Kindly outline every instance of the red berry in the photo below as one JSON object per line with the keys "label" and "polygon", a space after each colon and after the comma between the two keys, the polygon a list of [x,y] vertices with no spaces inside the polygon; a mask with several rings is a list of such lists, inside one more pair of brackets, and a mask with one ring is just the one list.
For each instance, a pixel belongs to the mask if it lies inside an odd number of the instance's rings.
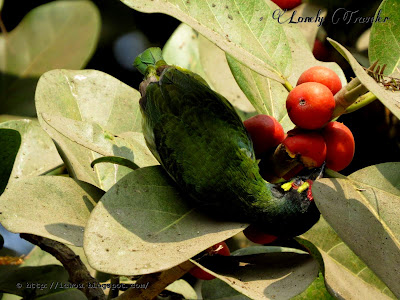
{"label": "red berry", "polygon": [[273,0],[271,1],[278,5],[281,9],[287,9],[289,10],[294,8],[298,6],[302,3],[302,0]]}
{"label": "red berry", "polygon": [[262,231],[257,227],[253,225],[249,225],[243,232],[244,234],[251,242],[259,244],[267,244],[271,243],[277,239],[277,237],[266,233]]}
{"label": "red berry", "polygon": [[329,55],[330,57],[329,51],[324,44],[324,43],[317,39],[316,39],[314,44],[312,52],[314,56],[317,60],[324,61],[329,61]]}
{"label": "red berry", "polygon": [[286,106],[289,117],[294,124],[305,129],[318,129],[323,127],[326,123],[330,121],[335,105],[335,100],[331,91],[323,84],[315,82],[306,82],[295,87],[289,94],[286,101]]}
{"label": "red berry", "polygon": [[260,114],[247,119],[249,120],[244,121],[244,125],[248,132],[252,140],[254,149],[256,156],[258,156],[264,152],[275,147],[281,143],[284,138],[285,134],[282,126],[274,117]]}
{"label": "red berry", "polygon": [[324,128],[322,133],[324,137],[327,147],[326,166],[331,169],[335,171],[341,171],[350,164],[353,158],[355,150],[355,143],[353,135],[348,127],[341,123],[337,122],[329,122]]}
{"label": "red berry", "polygon": [[327,147],[324,140],[323,136],[317,132],[305,132],[298,129],[295,129],[288,132],[288,136],[282,143],[285,147],[288,154],[292,157],[299,157],[304,166],[309,168],[320,167],[325,160],[327,151]]}
{"label": "red berry", "polygon": [[324,85],[330,89],[333,95],[334,95],[342,88],[342,84],[338,75],[332,70],[328,68],[321,66],[317,66],[310,68],[301,74],[298,80],[297,85],[307,82],[316,82],[320,83]]}
{"label": "red berry", "polygon": [[[230,256],[230,251],[228,247],[225,242],[220,242],[211,247],[206,250],[207,251],[209,255],[216,255],[216,254],[224,256]],[[191,275],[199,279],[205,280],[209,280],[216,279],[214,275],[210,274],[199,267],[195,265],[189,272]]]}

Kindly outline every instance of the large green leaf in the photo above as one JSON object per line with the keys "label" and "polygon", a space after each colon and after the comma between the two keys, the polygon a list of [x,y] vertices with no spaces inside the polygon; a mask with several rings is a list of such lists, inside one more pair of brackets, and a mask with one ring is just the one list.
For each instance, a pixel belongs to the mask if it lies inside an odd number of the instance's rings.
{"label": "large green leaf", "polygon": [[[126,169],[109,164],[97,164],[93,170],[89,164],[99,156],[99,154],[89,149],[88,144],[94,144],[99,143],[108,147],[114,148],[113,135],[118,135],[125,132],[141,132],[141,116],[138,103],[140,96],[138,92],[109,75],[98,71],[90,70],[79,71],[53,70],[43,75],[39,81],[36,94],[36,105],[39,121],[42,127],[56,142],[66,163],[70,175],[80,180],[85,181],[105,190],[115,183],[121,176],[126,174]],[[75,132],[81,128],[83,131],[79,137]],[[64,123],[70,126],[61,130]],[[44,115],[51,121],[46,121],[43,117]],[[48,124],[56,124],[54,128]],[[79,143],[77,138],[82,139]],[[119,174],[118,170],[123,170]]]}
{"label": "large green leaf", "polygon": [[29,233],[49,238],[64,243],[78,246],[82,246],[83,240],[83,232],[91,211],[103,194],[101,190],[89,184],[71,178],[52,176],[42,176],[23,179],[10,183],[3,194],[0,198],[0,209],[1,213],[0,218],[1,224],[8,230],[15,233]]}
{"label": "large green leaf", "polygon": [[4,128],[13,129],[19,132],[22,140],[20,149],[16,158],[10,178],[10,182],[27,177],[33,177],[41,175],[63,164],[63,162],[53,142],[49,136],[40,126],[38,122],[34,120],[25,119],[23,120],[9,121],[0,124],[0,128]]}
{"label": "large green leaf", "polygon": [[[42,116],[44,121],[61,135],[68,138],[77,145],[92,151],[93,157],[97,159],[102,156],[116,156],[124,158],[132,162],[139,167],[155,165],[159,164],[146,145],[143,134],[139,132],[132,132],[122,133],[118,136],[104,129],[97,123],[84,122],[57,116],[53,116],[43,113]],[[101,181],[102,187],[106,190],[113,185],[120,179],[127,174],[132,171],[130,168],[114,164],[97,164],[94,168],[102,176]]]}
{"label": "large green leaf", "polygon": [[228,65],[225,52],[218,47],[203,36],[200,36],[199,41],[200,60],[209,81],[214,89],[228,99],[233,105],[241,110],[248,112],[254,112],[254,107],[248,100],[236,82]]}
{"label": "large green leaf", "polygon": [[365,87],[369,89],[394,115],[400,119],[400,92],[398,91],[394,92],[391,90],[384,89],[382,85],[378,84],[371,76],[369,76],[363,68],[351,54],[347,49],[332,39],[328,39],[333,46],[337,49],[344,58],[348,61],[357,77]]}
{"label": "large green leaf", "polygon": [[211,219],[189,206],[169,177],[159,165],[135,170],[116,183],[101,199],[92,212],[85,230],[84,245],[85,252],[89,260],[90,265],[97,270],[108,273],[125,275],[142,274],[150,273],[168,269],[185,261],[205,249],[242,231],[247,226],[244,224],[218,221]]}
{"label": "large green leaf", "polygon": [[339,237],[326,221],[321,217],[318,223],[301,236],[312,242],[312,244],[299,238],[299,242],[306,246],[313,254],[320,257],[324,274],[325,285],[332,294],[338,298],[343,299],[352,299],[359,300],[372,298],[375,299],[390,299],[389,297],[396,298],[386,286],[360,259]]}
{"label": "large green leaf", "polygon": [[388,287],[398,298],[400,294],[400,273],[393,266],[400,265],[400,225],[398,216],[400,212],[400,178],[398,170],[400,163],[385,163],[363,169],[352,174],[346,179],[324,179],[317,181],[313,187],[313,192],[318,207],[327,221],[342,239]]}
{"label": "large green leaf", "polygon": [[310,299],[327,300],[334,300],[335,298],[330,294],[326,288],[324,278],[322,273],[319,273],[319,275],[307,289],[300,294],[292,298],[292,300],[306,300]]}
{"label": "large green leaf", "polygon": [[283,82],[282,77],[290,75],[292,65],[290,49],[282,25],[272,18],[273,13],[278,7],[272,2],[261,0],[254,0],[250,1],[242,0],[238,1],[232,0],[217,1],[185,0],[178,1],[170,0],[156,0],[152,1],[142,0],[120,0],[125,4],[139,11],[152,13],[159,12],[170,15],[187,24],[231,55],[254,70],[266,76]]}
{"label": "large green leaf", "polygon": [[49,70],[57,68],[63,68],[78,69],[84,66],[92,54],[96,46],[100,29],[100,15],[95,5],[90,1],[54,1],[32,10],[15,29],[6,35],[0,34],[0,110],[10,113],[17,113],[25,115],[34,115],[35,111],[33,99],[36,85],[40,75]]}
{"label": "large green leaf", "polygon": [[244,93],[253,105],[258,113],[272,116],[281,123],[285,131],[292,129],[294,125],[289,118],[287,113],[285,104],[288,92],[284,86],[280,83],[263,76],[253,71],[228,55],[227,57],[228,62],[233,74]]}
{"label": "large green leaf", "polygon": [[[274,116],[283,126],[286,131],[295,127],[288,117],[285,104],[288,92],[284,86],[277,82],[261,75],[247,67],[229,55],[227,55],[228,62],[234,77],[246,96],[256,109],[258,113]],[[285,33],[288,38],[290,47],[292,51],[292,57],[294,62],[292,72],[288,79],[291,85],[295,86],[300,75],[306,70],[313,66],[320,65],[331,68],[339,75],[343,84],[346,84],[346,80],[342,70],[336,63],[328,63],[317,61],[312,54],[311,50],[300,30],[294,26],[284,26]]]}
{"label": "large green leaf", "polygon": [[318,31],[327,14],[327,10],[322,7],[315,5],[311,3],[304,3],[298,6],[291,10],[285,13],[282,18],[284,20],[288,20],[293,15],[295,21],[299,20],[299,18],[303,18],[303,20],[307,18],[313,18],[311,22],[300,22],[295,25],[302,33],[311,49],[313,48]]}
{"label": "large green leaf", "polygon": [[2,194],[9,180],[11,173],[13,169],[14,162],[20,147],[21,143],[21,136],[18,131],[4,128],[0,128],[0,150],[1,148],[0,155],[0,195]]}
{"label": "large green leaf", "polygon": [[168,64],[176,65],[189,70],[200,75],[204,79],[210,84],[210,83],[204,72],[203,67],[201,64],[200,59],[199,49],[198,47],[200,35],[188,25],[182,23],[174,32],[169,39],[165,45],[163,49],[163,56],[165,60]]}
{"label": "large green leaf", "polygon": [[[387,75],[392,73],[397,68],[400,61],[400,2],[396,0],[384,0],[380,5],[375,15],[374,19],[377,20],[378,14],[381,22],[375,21],[373,24],[371,30],[368,52],[370,62],[372,63],[378,60],[380,65],[386,64],[385,73]],[[385,21],[386,16],[388,19]]]}
{"label": "large green leaf", "polygon": [[[214,275],[222,281],[204,282],[202,288],[203,299],[217,299],[230,298],[237,295],[231,288],[252,299],[289,299],[299,294],[310,285],[318,274],[319,265],[311,256],[304,252],[295,249],[263,246],[257,246],[240,249],[234,252],[230,259],[243,263],[237,267],[226,271],[219,270],[218,272],[205,268],[196,262],[196,264]],[[243,298],[239,296],[239,299],[249,299]]]}
{"label": "large green leaf", "polygon": [[181,24],[175,31],[168,41],[163,49],[163,54],[164,58],[169,64],[173,64],[190,70],[198,74],[216,91],[228,99],[233,105],[241,110],[248,112],[253,112],[254,108],[249,102],[239,87],[234,79],[227,63],[224,51],[219,48],[214,44],[185,24]]}

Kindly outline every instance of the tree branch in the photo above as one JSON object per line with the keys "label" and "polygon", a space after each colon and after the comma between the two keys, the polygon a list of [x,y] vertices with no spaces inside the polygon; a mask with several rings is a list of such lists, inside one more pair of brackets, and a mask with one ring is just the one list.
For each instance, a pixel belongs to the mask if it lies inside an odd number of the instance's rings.
{"label": "tree branch", "polygon": [[120,300],[136,299],[145,300],[151,300],[158,296],[167,286],[183,276],[186,273],[196,265],[189,261],[185,261],[179,265],[172,268],[168,270],[161,272],[154,273],[141,276],[136,283],[137,286],[148,286],[145,288],[130,288],[118,297],[113,299]]}
{"label": "tree branch", "polygon": [[[30,234],[21,233],[20,237],[36,245],[53,256],[60,261],[69,274],[69,280],[70,282],[79,286],[83,286],[83,288],[79,288],[86,296],[89,300],[106,300],[105,295],[102,288],[98,287],[99,283],[96,279],[92,277],[86,267],[82,262],[79,256],[75,254],[72,250],[62,243],[46,238]],[[89,283],[91,286],[89,289]]]}

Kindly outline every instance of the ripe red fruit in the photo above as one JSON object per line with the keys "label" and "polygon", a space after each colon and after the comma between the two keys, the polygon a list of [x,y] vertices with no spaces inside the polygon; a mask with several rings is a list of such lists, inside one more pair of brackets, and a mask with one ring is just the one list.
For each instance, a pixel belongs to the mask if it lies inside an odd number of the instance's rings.
{"label": "ripe red fruit", "polygon": [[248,132],[252,140],[254,149],[256,156],[258,156],[264,152],[270,149],[275,147],[281,143],[284,138],[285,134],[282,126],[274,117],[260,114],[247,119],[249,120],[244,121],[244,125]]}
{"label": "ripe red fruit", "polygon": [[353,158],[355,150],[355,143],[353,135],[348,127],[341,123],[337,122],[329,122],[324,128],[322,133],[326,143],[327,147],[326,166],[331,169],[335,171],[341,171],[350,164]]}
{"label": "ripe red fruit", "polygon": [[306,82],[295,87],[289,94],[286,101],[286,106],[288,114],[292,122],[298,126],[305,129],[318,129],[324,126],[331,119],[335,106],[335,100],[331,91],[323,84],[315,82]]}
{"label": "ripe red fruit", "polygon": [[333,95],[334,95],[342,88],[342,84],[338,75],[332,70],[326,67],[320,66],[315,66],[310,68],[301,74],[298,80],[297,85],[307,82],[316,82],[320,83],[324,85],[330,89]]}
{"label": "ripe red fruit", "polygon": [[324,61],[329,61],[329,55],[330,57],[329,51],[324,44],[324,43],[317,39],[316,39],[314,44],[312,52],[314,56],[317,60]]}
{"label": "ripe red fruit", "polygon": [[[228,247],[225,242],[220,242],[211,247],[206,250],[207,251],[209,255],[215,255],[230,256],[230,251]],[[189,271],[191,275],[199,279],[206,280],[211,280],[215,278],[215,276],[211,274],[196,266]]]}
{"label": "ripe red fruit", "polygon": [[267,244],[271,243],[277,239],[277,237],[263,232],[257,227],[253,225],[249,225],[243,232],[244,234],[251,242],[259,244]]}
{"label": "ripe red fruit", "polygon": [[302,0],[273,0],[271,1],[278,5],[281,9],[287,9],[289,10],[294,8],[298,6],[302,3]]}
{"label": "ripe red fruit", "polygon": [[327,147],[324,139],[322,135],[317,132],[304,132],[298,129],[295,129],[288,132],[288,136],[282,143],[285,147],[286,151],[290,157],[299,157],[304,166],[310,168],[320,167],[325,160],[327,151]]}

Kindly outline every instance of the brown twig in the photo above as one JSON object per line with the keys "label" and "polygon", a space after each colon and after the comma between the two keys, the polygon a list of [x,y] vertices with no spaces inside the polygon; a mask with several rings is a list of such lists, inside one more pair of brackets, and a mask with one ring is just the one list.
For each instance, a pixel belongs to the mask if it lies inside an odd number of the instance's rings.
{"label": "brown twig", "polygon": [[390,89],[394,91],[399,91],[400,89],[400,79],[395,77],[387,76],[384,75],[384,71],[387,65],[385,63],[382,67],[378,65],[378,61],[375,61],[368,69],[364,68],[368,75],[370,75],[377,83],[381,83],[386,89]]}
{"label": "brown twig", "polygon": [[69,274],[69,281],[72,283],[77,285],[81,291],[85,294],[88,299],[99,300],[105,300],[106,298],[102,288],[98,287],[99,283],[96,279],[92,277],[86,267],[82,262],[79,256],[75,254],[72,250],[62,243],[46,238],[30,234],[21,233],[20,237],[38,246],[43,250],[52,255],[60,261]]}
{"label": "brown twig", "polygon": [[183,276],[186,273],[196,265],[189,261],[185,261],[179,265],[165,271],[141,276],[136,283],[136,286],[144,286],[147,288],[130,288],[118,297],[113,299],[120,300],[136,299],[139,300],[151,300],[158,296],[167,286]]}

